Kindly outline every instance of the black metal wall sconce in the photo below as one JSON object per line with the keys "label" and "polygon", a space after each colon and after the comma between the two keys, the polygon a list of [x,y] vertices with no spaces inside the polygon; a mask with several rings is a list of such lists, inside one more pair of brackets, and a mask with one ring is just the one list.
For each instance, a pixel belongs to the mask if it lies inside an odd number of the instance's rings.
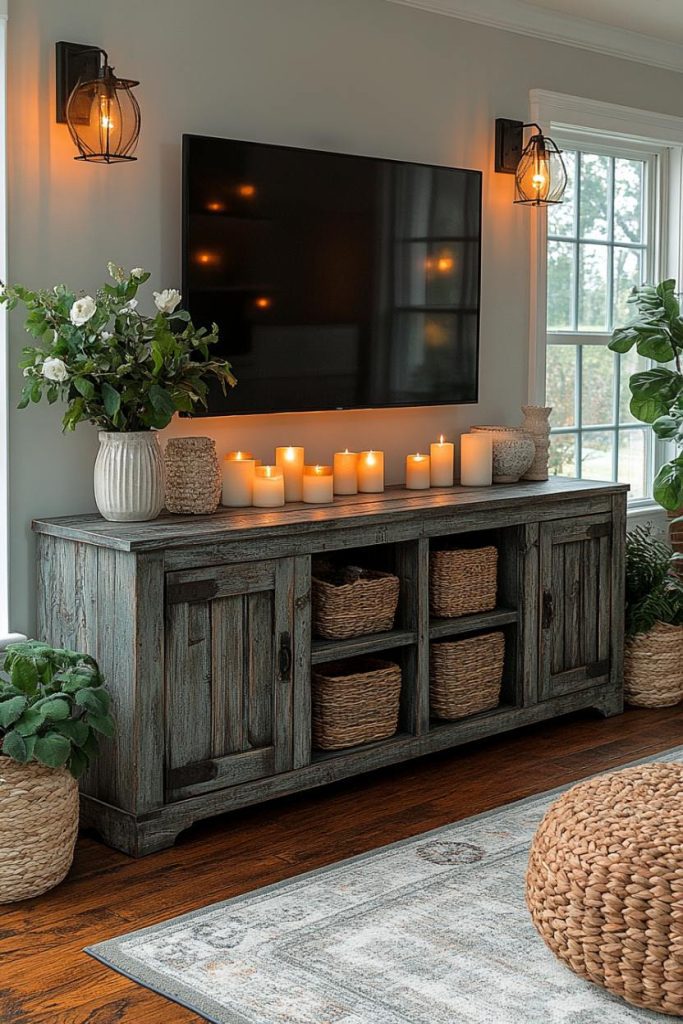
{"label": "black metal wall sconce", "polygon": [[[562,203],[567,183],[567,172],[560,150],[551,138],[544,136],[538,124],[529,124],[499,117],[496,121],[495,152],[495,172],[515,174],[515,203],[539,207]],[[528,128],[535,129],[524,146],[524,130]]]}
{"label": "black metal wall sconce", "polygon": [[141,123],[140,107],[132,91],[140,82],[115,76],[106,51],[98,47],[59,41],[56,45],[56,118],[58,123],[66,123],[79,153],[75,160],[100,163],[132,162],[138,159],[133,155],[139,138]]}

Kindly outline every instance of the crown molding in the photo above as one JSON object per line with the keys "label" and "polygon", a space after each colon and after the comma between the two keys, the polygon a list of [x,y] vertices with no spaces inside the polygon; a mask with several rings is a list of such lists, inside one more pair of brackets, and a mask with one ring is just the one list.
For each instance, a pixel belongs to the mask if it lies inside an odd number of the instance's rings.
{"label": "crown molding", "polygon": [[521,0],[387,0],[390,2],[485,25],[491,27],[637,62],[677,72],[683,73],[683,45],[595,21],[534,6]]}

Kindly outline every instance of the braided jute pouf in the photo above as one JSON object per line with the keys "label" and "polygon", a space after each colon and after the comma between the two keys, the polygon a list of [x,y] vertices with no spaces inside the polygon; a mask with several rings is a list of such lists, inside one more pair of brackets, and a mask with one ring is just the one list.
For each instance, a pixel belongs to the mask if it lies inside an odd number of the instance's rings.
{"label": "braided jute pouf", "polygon": [[577,974],[596,983],[636,1006],[683,1018],[683,763],[639,765],[580,783],[559,798],[544,817],[532,844],[526,883],[526,901],[535,926],[551,950]]}
{"label": "braided jute pouf", "polygon": [[78,827],[79,798],[77,782],[65,768],[53,769],[34,763],[22,765],[0,754],[0,905],[40,895],[61,882],[71,866]]}

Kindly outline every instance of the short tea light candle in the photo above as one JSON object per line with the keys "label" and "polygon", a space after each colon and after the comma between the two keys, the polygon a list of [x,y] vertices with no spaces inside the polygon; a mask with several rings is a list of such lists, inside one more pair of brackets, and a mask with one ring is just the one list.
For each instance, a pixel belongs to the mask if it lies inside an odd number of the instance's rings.
{"label": "short tea light candle", "polygon": [[228,453],[223,460],[222,475],[222,505],[232,507],[243,507],[252,506],[254,474],[256,463],[251,452],[236,451]]}
{"label": "short tea light candle", "polygon": [[430,481],[430,466],[431,460],[429,456],[419,453],[406,456],[406,489],[427,489],[431,486]]}
{"label": "short tea light candle", "polygon": [[334,481],[334,493],[340,495],[350,495],[358,493],[358,453],[347,450],[334,454],[334,467],[333,471]]}
{"label": "short tea light candle", "polygon": [[460,481],[463,486],[490,486],[492,482],[492,440],[490,436],[481,434],[472,433],[461,435],[461,464]]}
{"label": "short tea light candle", "polygon": [[358,491],[364,493],[379,493],[384,491],[384,452],[371,450],[360,453],[358,464]]}
{"label": "short tea light candle", "polygon": [[454,481],[454,443],[445,441],[441,434],[439,442],[430,444],[430,478],[431,486],[452,486]]}
{"label": "short tea light candle", "polygon": [[284,478],[285,498],[287,502],[301,501],[303,496],[304,447],[285,446],[276,448],[276,466],[282,470]]}
{"label": "short tea light candle", "polygon": [[333,503],[334,491],[334,480],[332,466],[316,465],[314,466],[304,466],[303,481],[303,502],[308,503]]}
{"label": "short tea light candle", "polygon": [[285,505],[285,486],[283,470],[276,466],[266,465],[255,467],[253,485],[253,506],[258,507],[276,507]]}

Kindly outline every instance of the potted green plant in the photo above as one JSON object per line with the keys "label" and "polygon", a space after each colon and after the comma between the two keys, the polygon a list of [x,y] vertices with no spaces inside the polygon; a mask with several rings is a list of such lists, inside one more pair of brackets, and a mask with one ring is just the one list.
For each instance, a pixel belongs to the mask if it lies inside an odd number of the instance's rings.
{"label": "potted green plant", "polygon": [[137,290],[151,276],[140,267],[127,272],[113,263],[107,264],[113,283],[106,283],[93,296],[79,295],[63,284],[48,290],[32,291],[22,286],[5,286],[0,296],[10,309],[23,303],[28,314],[24,325],[36,342],[23,350],[21,365],[25,377],[19,405],[21,409],[46,397],[49,404],[61,399],[68,403],[63,419],[63,430],[72,430],[84,419],[100,428],[100,447],[95,466],[95,500],[102,515],[112,521],[139,521],[156,518],[164,504],[163,463],[155,431],[166,427],[176,412],[191,413],[206,404],[209,377],[217,379],[225,392],[236,383],[228,362],[210,358],[210,348],[219,340],[216,324],[209,330],[194,327],[187,312],[180,309],[181,294],[173,288],[153,293],[155,312],[151,317],[138,310]]}
{"label": "potted green plant", "polygon": [[0,676],[0,904],[36,896],[62,881],[71,865],[78,826],[78,779],[98,752],[98,735],[112,737],[115,731],[110,711],[110,698],[95,660],[85,654],[53,647],[33,640],[8,646]]}
{"label": "potted green plant", "polygon": [[677,704],[683,697],[683,582],[672,573],[672,554],[668,545],[655,537],[650,526],[637,526],[626,535],[626,635],[624,669],[625,699],[632,705],[643,707],[667,707]]}

